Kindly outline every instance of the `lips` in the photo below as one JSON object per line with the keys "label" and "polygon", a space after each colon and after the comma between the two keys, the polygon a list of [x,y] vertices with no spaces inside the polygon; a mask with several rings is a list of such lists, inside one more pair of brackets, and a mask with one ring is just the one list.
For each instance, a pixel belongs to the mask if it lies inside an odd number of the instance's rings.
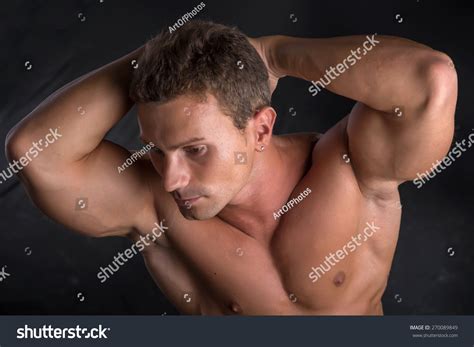
{"label": "lips", "polygon": [[179,206],[187,207],[190,206],[199,199],[200,199],[200,196],[198,196],[196,197],[184,199],[179,199],[175,197],[175,200]]}

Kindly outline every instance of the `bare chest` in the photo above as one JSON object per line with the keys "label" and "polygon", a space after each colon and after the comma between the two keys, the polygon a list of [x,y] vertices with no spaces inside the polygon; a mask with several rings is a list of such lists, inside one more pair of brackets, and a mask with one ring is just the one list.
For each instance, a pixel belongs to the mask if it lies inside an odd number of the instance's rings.
{"label": "bare chest", "polygon": [[[165,236],[170,246],[206,295],[202,302],[203,313],[278,314],[300,314],[305,311],[309,314],[343,312],[349,307],[357,313],[369,312],[376,303],[370,302],[374,296],[382,296],[385,286],[398,234],[400,210],[393,207],[361,206],[356,197],[344,196],[349,202],[321,196],[311,189],[304,194],[306,182],[302,182],[281,212],[274,211],[279,222],[270,245],[265,245],[217,219],[190,223],[171,223]],[[157,269],[149,265],[150,273]],[[155,253],[149,252],[148,257],[154,257]],[[365,304],[357,306],[356,302]]]}
{"label": "bare chest", "polygon": [[[236,313],[247,314],[375,314],[380,312],[380,299],[385,288],[397,240],[401,213],[396,195],[391,201],[381,201],[369,200],[362,195],[349,165],[337,156],[336,149],[324,151],[332,155],[319,161],[325,165],[315,165],[296,185],[290,195],[269,217],[277,222],[270,242],[263,243],[216,218],[204,221],[184,221],[173,209],[160,211],[160,215],[167,219],[169,226],[165,236],[168,243],[206,296],[203,300],[203,313],[233,313],[232,307],[239,307]],[[159,270],[150,266],[150,272]],[[155,256],[150,252],[149,257]]]}

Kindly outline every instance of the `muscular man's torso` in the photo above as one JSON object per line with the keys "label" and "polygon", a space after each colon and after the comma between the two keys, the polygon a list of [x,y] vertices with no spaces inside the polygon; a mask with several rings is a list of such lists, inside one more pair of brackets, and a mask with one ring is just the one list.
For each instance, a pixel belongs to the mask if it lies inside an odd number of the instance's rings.
{"label": "muscular man's torso", "polygon": [[[382,313],[381,298],[386,286],[399,231],[401,213],[398,190],[369,194],[360,187],[350,161],[344,130],[346,117],[316,142],[315,135],[301,134],[274,137],[277,144],[284,147],[295,174],[288,178],[288,186],[270,188],[282,191],[282,201],[268,201],[268,212],[273,224],[261,232],[262,238],[255,238],[226,223],[217,217],[203,221],[190,221],[183,217],[170,194],[163,191],[158,180],[151,185],[155,195],[156,220],[163,220],[168,228],[160,241],[167,246],[151,244],[142,252],[148,269],[162,291],[180,312],[187,314],[299,315],[304,314],[377,315]],[[292,198],[296,197],[308,188],[312,191],[309,195],[275,220],[273,213],[277,211]],[[325,271],[315,282],[309,277],[310,271],[322,264]],[[360,237],[368,223],[379,228],[369,237]],[[329,267],[325,257],[338,251],[341,258]],[[130,236],[133,241],[151,230],[136,230]],[[347,243],[356,244],[354,236],[359,242],[348,251]]]}

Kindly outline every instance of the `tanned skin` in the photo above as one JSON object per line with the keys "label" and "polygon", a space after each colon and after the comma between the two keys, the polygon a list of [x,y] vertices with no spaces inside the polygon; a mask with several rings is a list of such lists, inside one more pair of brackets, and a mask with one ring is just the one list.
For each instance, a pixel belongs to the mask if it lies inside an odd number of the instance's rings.
{"label": "tanned skin", "polygon": [[[383,315],[381,298],[386,286],[399,232],[401,211],[398,186],[431,167],[433,162],[444,157],[451,145],[457,92],[457,77],[449,56],[401,37],[376,36],[379,44],[330,84],[326,89],[356,101],[352,111],[319,138],[313,134],[272,135],[276,114],[273,108],[266,107],[256,112],[242,134],[219,108],[214,97],[209,94],[206,102],[200,103],[191,95],[181,96],[159,106],[151,103],[137,105],[142,140],[156,145],[149,155],[118,174],[117,168],[131,155],[127,149],[104,139],[105,135],[133,106],[128,90],[133,69],[130,62],[140,56],[141,48],[66,85],[48,98],[13,129],[6,140],[9,161],[19,157],[51,128],[60,127],[61,140],[51,145],[20,172],[19,176],[32,199],[43,212],[67,227],[92,237],[125,236],[135,241],[150,233],[154,223],[162,220],[169,229],[141,252],[150,273],[162,291],[182,314],[305,315]],[[340,63],[367,38],[362,36],[310,39],[281,36],[268,36],[249,40],[266,63],[273,91],[280,77],[292,76],[310,81],[320,79],[328,67]],[[312,268],[324,262],[325,257],[341,249],[367,226],[371,222],[380,229],[315,282],[308,276]],[[286,213],[275,220],[274,213],[308,187],[312,192]],[[78,197],[88,197],[88,209],[79,212],[74,207]],[[245,152],[245,163],[236,162],[236,152]],[[393,114],[395,105],[404,108],[401,118]],[[80,105],[86,112],[81,115],[76,111]]]}

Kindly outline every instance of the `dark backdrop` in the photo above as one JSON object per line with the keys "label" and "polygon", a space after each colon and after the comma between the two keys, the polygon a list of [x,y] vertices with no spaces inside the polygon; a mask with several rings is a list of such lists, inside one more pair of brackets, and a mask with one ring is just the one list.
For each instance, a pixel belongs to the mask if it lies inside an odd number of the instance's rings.
{"label": "dark backdrop", "polygon": [[[8,131],[52,92],[68,82],[129,52],[194,8],[200,1],[160,1],[104,0],[36,1],[2,1],[0,8],[1,65],[0,94],[0,139],[5,139]],[[48,219],[31,202],[15,176],[0,186],[0,271],[3,265],[10,276],[0,283],[0,314],[176,314],[147,272],[140,256],[134,257],[103,285],[96,277],[98,267],[108,265],[116,253],[130,246],[130,241],[122,238],[94,239],[78,235]],[[400,236],[388,285],[383,301],[386,314],[474,314],[473,254],[474,250],[473,176],[474,150],[468,150],[448,168],[420,189],[410,182],[401,187],[403,209]],[[397,1],[239,1],[231,2],[206,0],[204,9],[195,17],[237,26],[249,36],[280,34],[309,37],[320,37],[374,33],[402,36],[421,42],[451,55],[457,68],[459,81],[459,95],[456,116],[456,140],[464,139],[474,128],[471,91],[473,54],[471,32],[474,6],[468,2],[415,0]],[[352,101],[324,92],[312,97],[308,91],[309,82],[287,78],[282,80],[273,98],[278,115],[275,133],[310,131],[324,132],[351,109]],[[109,134],[108,138],[128,148],[141,148],[134,109]],[[3,150],[0,156],[0,171],[8,166]],[[28,60],[33,66],[28,70],[25,64]]]}

